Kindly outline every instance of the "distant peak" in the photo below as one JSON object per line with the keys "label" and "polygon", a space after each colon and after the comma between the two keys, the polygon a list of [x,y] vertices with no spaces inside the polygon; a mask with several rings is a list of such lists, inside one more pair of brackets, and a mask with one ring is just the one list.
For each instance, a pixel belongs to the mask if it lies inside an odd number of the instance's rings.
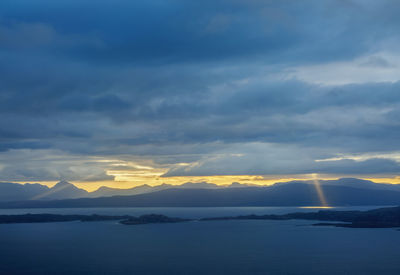
{"label": "distant peak", "polygon": [[372,181],[356,178],[341,178],[336,181],[345,182],[360,182],[358,183],[362,182],[364,183],[368,182],[372,182]]}
{"label": "distant peak", "polygon": [[187,182],[181,185],[180,186],[184,188],[206,188],[217,187],[217,185],[212,183],[204,182],[205,181],[201,182]]}
{"label": "distant peak", "polygon": [[161,183],[163,184],[156,186],[159,187],[168,187],[173,186],[171,184]]}
{"label": "distant peak", "polygon": [[112,190],[115,189],[107,186],[106,186],[100,186],[96,191]]}
{"label": "distant peak", "polygon": [[238,182],[233,182],[227,187],[246,187],[249,185],[245,184],[242,184]]}
{"label": "distant peak", "polygon": [[65,180],[62,180],[58,182],[54,187],[59,187],[68,186],[72,185],[72,184]]}
{"label": "distant peak", "polygon": [[27,186],[36,186],[40,185],[41,186],[46,186],[39,183],[25,183],[22,185]]}
{"label": "distant peak", "polygon": [[147,188],[152,187],[148,184],[144,184],[142,185],[136,186],[136,188],[140,187],[141,188],[146,187]]}

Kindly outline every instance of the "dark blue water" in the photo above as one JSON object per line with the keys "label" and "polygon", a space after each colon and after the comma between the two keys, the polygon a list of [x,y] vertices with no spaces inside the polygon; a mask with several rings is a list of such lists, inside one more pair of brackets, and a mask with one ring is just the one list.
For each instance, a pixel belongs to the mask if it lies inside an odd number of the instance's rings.
{"label": "dark blue water", "polygon": [[[71,222],[61,223],[0,225],[0,274],[7,274],[400,274],[400,231],[393,229],[362,229],[323,227],[312,227],[310,221],[216,221],[214,222],[193,222],[174,224],[153,224],[134,226],[126,226],[113,222]],[[231,215],[255,213],[284,213],[296,211],[310,211],[310,209],[278,208],[211,208],[115,209],[46,209],[48,213],[69,213],[128,214],[161,213],[173,216],[188,217]],[[39,213],[37,209],[22,212]],[[0,214],[14,212],[9,210],[2,210]]]}

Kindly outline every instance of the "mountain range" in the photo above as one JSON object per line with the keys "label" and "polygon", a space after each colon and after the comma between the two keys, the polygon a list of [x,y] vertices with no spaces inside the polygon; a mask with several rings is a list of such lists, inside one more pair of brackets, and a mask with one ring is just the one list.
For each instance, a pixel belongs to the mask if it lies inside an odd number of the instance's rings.
{"label": "mountain range", "polygon": [[28,183],[24,184],[1,182],[0,185],[0,201],[14,201],[29,200],[58,199],[75,198],[88,197],[89,192],[83,189],[81,189],[70,183],[66,181],[61,181],[57,183],[57,184],[50,188],[47,186],[36,183],[32,184]]}
{"label": "mountain range", "polygon": [[[4,208],[13,207],[123,207],[168,206],[172,207],[179,206],[314,206],[323,205],[320,189],[326,199],[326,203],[331,206],[360,205],[400,205],[400,185],[380,184],[365,180],[350,178],[344,178],[336,180],[320,180],[318,189],[313,181],[295,181],[279,183],[269,186],[252,186],[236,183],[226,186],[220,186],[206,182],[196,183],[187,183],[180,185],[169,185],[165,184],[154,186],[144,185],[129,189],[119,189],[102,187],[93,192],[88,192],[64,181],[57,183],[54,187],[50,188],[37,184],[27,184],[23,185],[11,183],[0,183],[0,207]],[[4,191],[8,191],[8,197]]]}
{"label": "mountain range", "polygon": [[20,184],[16,183],[0,182],[0,201],[11,201],[34,200],[48,200],[61,199],[84,198],[91,198],[117,196],[121,196],[134,195],[159,191],[173,188],[186,189],[202,189],[217,188],[236,187],[247,186],[236,183],[228,186],[219,186],[215,184],[204,182],[195,182],[197,183],[188,182],[181,185],[175,185],[163,184],[155,186],[151,186],[146,184],[127,189],[112,188],[103,186],[92,192],[89,192],[74,185],[66,181],[61,181],[52,187],[50,187],[37,183],[29,184],[31,183]]}

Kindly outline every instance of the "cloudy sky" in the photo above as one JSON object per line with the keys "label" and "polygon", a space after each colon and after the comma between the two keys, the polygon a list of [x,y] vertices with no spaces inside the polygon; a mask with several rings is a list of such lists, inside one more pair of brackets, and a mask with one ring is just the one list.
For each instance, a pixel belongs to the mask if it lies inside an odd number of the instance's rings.
{"label": "cloudy sky", "polygon": [[180,183],[188,181],[206,181],[218,183],[245,182],[263,184],[278,180],[308,178],[316,175],[320,178],[357,177],[400,183],[400,99],[400,2],[395,0],[306,0],[302,1],[234,0],[187,1],[181,0],[106,1],[70,0],[1,0],[0,5],[0,181],[54,183],[62,178],[91,190],[103,185],[123,188],[143,184]]}

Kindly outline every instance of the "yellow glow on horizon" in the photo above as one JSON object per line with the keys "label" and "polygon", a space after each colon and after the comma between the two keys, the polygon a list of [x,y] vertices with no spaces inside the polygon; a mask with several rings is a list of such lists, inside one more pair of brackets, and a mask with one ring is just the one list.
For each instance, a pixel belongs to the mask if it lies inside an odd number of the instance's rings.
{"label": "yellow glow on horizon", "polygon": [[[187,176],[177,177],[160,177],[166,171],[162,169],[144,169],[139,171],[124,171],[124,173],[119,174],[115,171],[112,172],[115,177],[115,180],[95,181],[70,181],[76,186],[91,192],[97,190],[99,187],[104,186],[115,188],[125,189],[146,184],[152,186],[164,184],[179,185],[188,182],[205,182],[212,183],[223,186],[224,185],[229,185],[235,182],[252,185],[267,186],[279,182],[284,182],[298,180],[316,180],[316,175],[309,175],[281,176],[269,176],[271,177],[255,175],[229,175],[207,176],[199,176],[191,177]],[[372,181],[378,183],[400,184],[400,177],[386,178],[373,178],[361,177],[359,176],[358,178]],[[32,183],[36,182],[50,187],[54,186],[58,181],[32,181]],[[341,177],[327,177],[320,174],[318,180],[335,180]],[[322,196],[326,203],[328,201]],[[17,182],[21,184],[26,182]],[[322,189],[320,185],[318,189]],[[318,185],[313,184],[318,188]]]}
{"label": "yellow glow on horizon", "polygon": [[298,208],[307,209],[331,209],[336,207],[328,206],[302,206],[304,207],[300,207]]}
{"label": "yellow glow on horizon", "polygon": [[[96,191],[100,186],[105,186],[113,188],[126,189],[146,184],[152,186],[164,184],[179,185],[188,182],[204,182],[213,183],[219,185],[229,185],[235,182],[242,184],[266,186],[271,185],[277,182],[285,182],[297,180],[309,180],[313,181],[320,180],[335,180],[342,177],[352,177],[369,180],[379,183],[388,183],[395,184],[400,183],[400,176],[394,175],[384,175],[380,178],[376,177],[366,177],[363,175],[338,175],[316,174],[280,175],[221,175],[199,176],[185,176],[163,177],[170,169],[179,168],[196,165],[193,163],[177,163],[173,165],[167,165],[157,164],[150,160],[142,160],[107,159],[96,157],[85,160],[82,165],[86,162],[93,163],[101,163],[104,168],[104,172],[111,178],[99,181],[90,181],[90,176],[77,181],[70,180],[73,184],[80,188],[90,191]],[[318,181],[313,183],[318,193],[322,206],[327,206],[329,199],[325,197]],[[47,181],[47,182],[33,181],[52,187],[57,181]]]}
{"label": "yellow glow on horizon", "polygon": [[362,177],[362,179],[367,180],[374,181],[372,182],[379,183],[397,184],[400,184],[400,176],[397,176],[393,177],[388,177],[376,178]]}

